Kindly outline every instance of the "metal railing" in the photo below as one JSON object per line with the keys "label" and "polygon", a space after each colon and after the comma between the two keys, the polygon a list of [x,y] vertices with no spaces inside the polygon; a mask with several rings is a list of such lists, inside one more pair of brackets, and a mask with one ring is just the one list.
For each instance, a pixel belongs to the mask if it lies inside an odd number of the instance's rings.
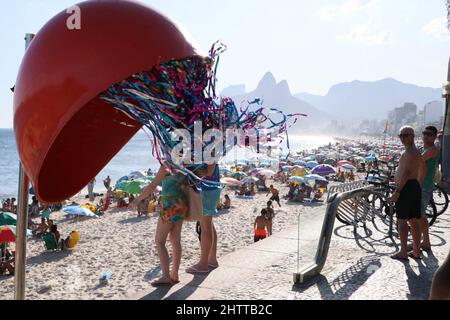
{"label": "metal railing", "polygon": [[[303,284],[313,279],[320,274],[324,267],[327,259],[334,228],[335,221],[338,214],[345,214],[352,219],[355,229],[359,223],[365,224],[366,221],[373,219],[373,215],[377,213],[373,203],[367,200],[374,196],[384,197],[384,195],[378,191],[371,185],[365,181],[359,181],[333,186],[329,190],[328,203],[323,223],[319,241],[314,261],[311,265],[299,270],[294,275],[294,283],[299,284]],[[393,219],[391,219],[389,228],[392,232],[393,224]],[[390,204],[390,216],[393,217],[393,208]]]}

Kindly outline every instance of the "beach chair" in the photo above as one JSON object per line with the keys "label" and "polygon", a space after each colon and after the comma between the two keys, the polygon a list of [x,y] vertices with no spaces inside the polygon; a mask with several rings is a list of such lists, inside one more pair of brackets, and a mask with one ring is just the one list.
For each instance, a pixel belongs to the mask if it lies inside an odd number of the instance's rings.
{"label": "beach chair", "polygon": [[46,250],[49,251],[56,251],[58,248],[58,244],[57,244],[53,234],[49,233],[45,233],[47,234],[44,234],[43,238],[45,245]]}

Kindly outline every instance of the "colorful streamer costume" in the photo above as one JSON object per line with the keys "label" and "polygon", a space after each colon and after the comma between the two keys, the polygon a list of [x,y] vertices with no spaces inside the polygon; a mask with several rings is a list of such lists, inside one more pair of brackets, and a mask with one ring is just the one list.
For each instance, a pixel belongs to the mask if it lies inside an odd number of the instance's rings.
{"label": "colorful streamer costume", "polygon": [[[227,129],[257,130],[256,132],[271,130],[287,135],[288,120],[294,118],[296,123],[298,116],[306,116],[302,114],[293,114],[287,115],[276,109],[264,109],[262,99],[256,99],[239,111],[231,98],[218,99],[215,92],[217,66],[219,61],[219,55],[227,48],[219,42],[212,46],[209,57],[193,56],[180,60],[173,60],[166,63],[159,64],[150,70],[146,70],[136,74],[127,79],[116,84],[100,95],[101,99],[105,100],[132,119],[140,123],[151,132],[153,139],[153,153],[160,163],[168,167],[175,173],[181,173],[189,177],[191,182],[198,184],[205,181],[197,176],[192,166],[179,165],[172,157],[172,149],[181,142],[173,139],[173,132],[178,129],[185,129],[193,136],[195,123],[202,122],[202,133],[212,129],[219,129],[224,135]],[[224,145],[225,152],[233,148],[235,144]],[[275,113],[282,118],[278,121],[273,120]],[[203,149],[207,147],[211,142],[203,142]]]}

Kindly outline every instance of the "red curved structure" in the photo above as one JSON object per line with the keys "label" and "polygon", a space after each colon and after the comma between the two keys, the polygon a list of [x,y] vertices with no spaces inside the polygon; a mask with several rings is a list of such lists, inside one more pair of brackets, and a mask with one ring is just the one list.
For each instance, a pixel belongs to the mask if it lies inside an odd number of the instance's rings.
{"label": "red curved structure", "polygon": [[140,71],[151,68],[159,62],[164,62],[197,54],[196,50],[174,23],[164,16],[147,6],[130,1],[96,0],[78,4],[81,14],[81,30],[68,30],[66,23],[71,14],[64,11],[55,16],[37,33],[23,59],[16,82],[14,98],[14,127],[19,154],[26,173],[33,183],[36,194],[41,201],[50,203],[61,202],[76,194],[94,178],[137,132],[142,126],[96,97],[116,82],[123,80]]}

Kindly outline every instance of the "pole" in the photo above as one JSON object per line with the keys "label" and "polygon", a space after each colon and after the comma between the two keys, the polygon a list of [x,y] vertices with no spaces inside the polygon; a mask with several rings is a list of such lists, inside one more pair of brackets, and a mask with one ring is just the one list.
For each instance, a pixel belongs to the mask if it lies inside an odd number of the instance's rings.
{"label": "pole", "polygon": [[[16,237],[15,271],[15,300],[25,300],[25,282],[26,250],[26,236],[28,221],[28,215],[29,179],[26,174],[21,163],[19,165],[19,177],[18,200],[17,216]],[[26,34],[25,39],[25,47],[28,48],[34,36],[33,34]]]}
{"label": "pole", "polygon": [[450,109],[450,62],[449,60],[448,76],[446,85],[444,85],[444,91],[443,96],[446,100],[446,111],[444,121],[444,134],[443,141],[442,162],[442,166],[443,182],[445,182],[445,187],[448,189],[450,181]]}

